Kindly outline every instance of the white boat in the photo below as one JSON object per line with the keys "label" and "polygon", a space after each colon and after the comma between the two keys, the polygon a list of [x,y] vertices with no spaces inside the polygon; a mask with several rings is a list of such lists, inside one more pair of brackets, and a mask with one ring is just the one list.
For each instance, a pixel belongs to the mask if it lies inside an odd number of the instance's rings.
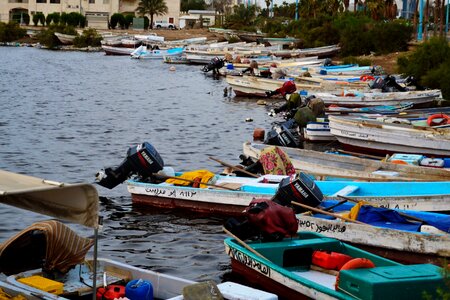
{"label": "white boat", "polygon": [[165,38],[161,36],[157,36],[156,34],[151,34],[147,35],[134,35],[134,38],[143,42],[156,42],[163,43]]}
{"label": "white boat", "polygon": [[59,40],[62,44],[67,45],[72,45],[73,43],[74,38],[75,40],[76,35],[70,35],[57,32],[54,32],[55,35]]}
{"label": "white boat", "polygon": [[276,50],[271,52],[271,54],[276,56],[279,57],[301,57],[312,56],[325,57],[329,57],[339,52],[340,48],[338,45],[331,45],[327,46],[310,48],[299,49],[287,50]]}
{"label": "white boat", "polygon": [[430,156],[442,156],[446,157],[450,156],[450,128],[448,124],[441,127],[427,127],[425,120],[425,126],[402,124],[392,123],[385,122],[369,119],[334,116],[329,116],[330,126],[331,133],[336,136],[339,141],[347,147],[368,150],[372,152],[387,153],[407,153],[422,154]]}
{"label": "white boat", "polygon": [[103,49],[106,55],[128,55],[129,57],[134,50],[133,48],[123,47],[116,47],[104,45],[102,45],[102,49]]}
{"label": "white boat", "polygon": [[[227,76],[226,80],[228,84],[233,90],[236,96],[255,97],[262,97],[267,98],[266,91],[274,91],[279,88],[288,80],[294,80],[294,78],[289,78],[280,80],[253,76]],[[298,91],[305,91],[309,94],[319,93],[321,91],[342,91],[346,89],[363,90],[369,90],[367,83],[342,81],[329,81],[318,78],[306,77],[302,77],[300,78],[295,78],[296,86]]]}
{"label": "white boat", "polygon": [[345,89],[341,93],[319,92],[312,91],[307,93],[322,99],[325,103],[326,106],[335,105],[346,107],[358,107],[379,106],[388,105],[392,106],[401,105],[406,102],[411,103],[416,106],[419,105],[431,104],[436,99],[442,98],[442,94],[440,90],[409,91],[403,92],[380,92],[374,91],[362,92],[349,89]]}
{"label": "white boat", "polygon": [[[126,292],[125,284],[121,288],[112,284],[125,281],[134,283],[131,289],[142,286],[148,288],[143,295],[149,295],[151,286],[155,299],[183,299],[181,295],[192,292],[199,283],[181,278],[135,267],[124,263],[97,257],[97,234],[99,226],[99,198],[96,188],[90,184],[68,184],[0,170],[0,203],[6,204],[88,227],[93,228],[95,240],[80,237],[67,226],[57,220],[37,222],[0,245],[1,260],[9,263],[0,265],[3,272],[7,268],[9,274],[5,281],[0,281],[0,287],[15,296],[21,295],[30,300],[42,299],[57,300],[96,298],[96,293],[102,293],[97,287],[104,287]],[[225,282],[218,285],[219,291],[227,299],[278,299],[275,295],[230,282]],[[45,266],[54,277],[51,282],[46,283],[46,275],[35,264]],[[94,256],[85,260],[84,256],[93,243],[94,247]],[[16,268],[22,269],[17,273],[12,272]],[[32,269],[26,269],[28,264],[33,265]],[[25,252],[28,259],[22,259]],[[19,260],[10,259],[18,256]],[[15,243],[17,237],[20,242]],[[64,269],[66,273],[60,274]]]}
{"label": "white boat", "polygon": [[319,121],[315,121],[317,122],[308,122],[305,128],[303,128],[303,136],[305,140],[314,142],[317,141],[324,142],[328,142],[336,140],[336,138],[330,131],[329,122]]}
{"label": "white boat", "polygon": [[150,50],[149,48],[148,50],[146,46],[140,46],[131,53],[131,57],[133,58],[140,59],[164,59],[164,57],[177,56],[182,56],[184,52],[184,48],[181,47],[177,48],[172,48],[164,50],[156,49]]}

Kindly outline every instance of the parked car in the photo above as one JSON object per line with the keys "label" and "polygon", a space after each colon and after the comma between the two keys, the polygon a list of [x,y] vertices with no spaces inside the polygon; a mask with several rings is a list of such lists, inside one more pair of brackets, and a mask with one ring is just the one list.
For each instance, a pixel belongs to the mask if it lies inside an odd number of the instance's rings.
{"label": "parked car", "polygon": [[153,28],[162,29],[176,29],[177,27],[176,28],[175,24],[165,21],[155,21],[154,24]]}

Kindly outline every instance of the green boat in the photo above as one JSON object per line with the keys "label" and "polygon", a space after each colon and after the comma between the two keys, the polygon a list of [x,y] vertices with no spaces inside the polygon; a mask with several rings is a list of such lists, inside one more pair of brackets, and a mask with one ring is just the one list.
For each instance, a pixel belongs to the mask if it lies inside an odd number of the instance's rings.
{"label": "green boat", "polygon": [[[424,295],[430,295],[431,299],[437,299],[437,290],[446,288],[443,273],[440,267],[430,264],[404,265],[367,252],[332,238],[328,238],[316,233],[300,232],[296,238],[286,238],[281,241],[273,242],[254,241],[246,243],[240,240],[229,238],[224,240],[226,252],[231,258],[231,263],[233,272],[240,274],[249,282],[266,290],[276,294],[282,299],[362,299],[366,300],[387,299],[402,300],[423,299]],[[350,261],[342,266],[338,266],[336,256],[348,257]],[[357,264],[361,261],[368,262],[359,258],[368,259],[373,263],[372,267]],[[349,267],[353,262],[357,262],[356,266]]]}

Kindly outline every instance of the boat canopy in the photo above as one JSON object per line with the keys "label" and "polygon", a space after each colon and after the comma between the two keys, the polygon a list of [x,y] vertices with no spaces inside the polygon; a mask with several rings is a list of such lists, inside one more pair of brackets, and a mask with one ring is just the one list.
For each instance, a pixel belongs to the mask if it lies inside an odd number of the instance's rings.
{"label": "boat canopy", "polygon": [[14,274],[28,270],[42,267],[45,272],[57,272],[61,274],[65,274],[76,265],[83,262],[86,254],[94,243],[92,239],[81,237],[67,226],[56,220],[49,220],[35,223],[23,230],[0,245],[0,271],[8,275]]}
{"label": "boat canopy", "polygon": [[94,228],[98,228],[98,215],[99,197],[96,188],[91,184],[82,183],[78,184],[68,184],[5,171],[0,169],[0,202],[23,209],[46,215],[70,222],[75,223]]}

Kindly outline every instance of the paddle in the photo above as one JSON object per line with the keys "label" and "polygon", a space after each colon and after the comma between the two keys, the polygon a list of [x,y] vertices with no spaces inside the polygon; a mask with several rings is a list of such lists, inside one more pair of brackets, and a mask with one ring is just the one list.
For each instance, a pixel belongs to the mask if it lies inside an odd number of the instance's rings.
{"label": "paddle", "polygon": [[222,228],[225,233],[226,233],[235,239],[240,244],[248,250],[255,254],[256,255],[262,258],[268,260],[266,261],[271,261],[265,257],[254,249],[249,246],[249,245],[232,233],[223,226]]}
{"label": "paddle", "polygon": [[377,156],[373,155],[364,154],[348,151],[343,150],[339,149],[335,150],[341,153],[347,154],[359,157],[365,157],[373,159],[380,160],[386,157]]}
{"label": "paddle", "polygon": [[299,206],[312,211],[323,214],[335,217],[346,221],[355,223],[360,224],[367,225],[367,224],[362,222],[345,217],[342,216],[334,213],[331,213],[327,211],[310,206],[297,202],[293,201],[291,203],[295,205]]}
{"label": "paddle", "polygon": [[209,159],[211,159],[217,162],[218,162],[224,166],[232,168],[234,170],[239,171],[243,173],[256,178],[261,177],[244,169],[239,168],[227,163],[220,160],[216,158],[210,156]]}
{"label": "paddle", "polygon": [[180,177],[163,175],[161,174],[155,174],[154,172],[153,176],[157,178],[162,180],[173,179],[180,180],[192,183],[197,183],[203,185],[214,187],[220,189],[224,189],[234,191],[240,190],[238,189],[240,188],[236,189],[229,188],[225,186],[215,185],[216,184],[203,183],[197,182],[189,179],[185,179]]}

